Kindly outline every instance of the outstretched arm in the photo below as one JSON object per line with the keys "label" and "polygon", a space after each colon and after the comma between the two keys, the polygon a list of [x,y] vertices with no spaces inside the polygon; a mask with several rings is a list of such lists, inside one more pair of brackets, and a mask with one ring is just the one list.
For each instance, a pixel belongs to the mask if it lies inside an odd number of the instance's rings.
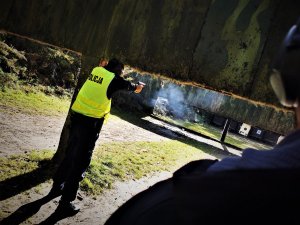
{"label": "outstretched arm", "polygon": [[144,86],[143,84],[135,84],[128,81],[121,77],[117,77],[117,75],[112,81],[109,86],[107,92],[107,97],[110,98],[111,98],[112,94],[117,91],[120,90],[124,90],[133,91],[136,93],[140,93]]}

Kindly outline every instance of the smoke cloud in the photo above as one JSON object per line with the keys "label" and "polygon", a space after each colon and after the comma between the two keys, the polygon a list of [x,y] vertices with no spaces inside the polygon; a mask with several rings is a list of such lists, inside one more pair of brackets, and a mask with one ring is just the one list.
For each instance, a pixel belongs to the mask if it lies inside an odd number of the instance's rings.
{"label": "smoke cloud", "polygon": [[177,85],[172,83],[168,83],[166,84],[162,84],[162,85],[161,89],[157,92],[156,96],[157,98],[155,105],[154,110],[158,110],[161,112],[166,112],[162,114],[165,114],[170,115],[177,118],[184,118],[185,115],[187,110],[187,106],[186,104],[185,97],[183,89],[180,85]]}

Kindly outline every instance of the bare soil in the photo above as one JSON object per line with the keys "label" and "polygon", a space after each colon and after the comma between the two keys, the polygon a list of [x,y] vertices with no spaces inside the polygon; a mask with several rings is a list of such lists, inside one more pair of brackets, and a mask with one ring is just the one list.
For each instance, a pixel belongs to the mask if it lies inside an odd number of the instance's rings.
{"label": "bare soil", "polygon": [[[10,108],[0,110],[0,157],[6,157],[13,154],[25,153],[34,149],[49,149],[56,150],[66,115],[58,117],[50,117],[25,114]],[[152,174],[139,180],[132,180],[125,182],[116,182],[113,189],[105,191],[102,195],[95,197],[84,196],[80,191],[76,203],[81,206],[81,210],[77,215],[59,220],[54,224],[103,224],[112,213],[127,200],[136,194],[146,189],[159,181],[169,178],[172,174],[169,172],[163,172],[158,174]],[[18,194],[4,200],[0,201],[0,221],[12,224],[38,224],[48,219],[55,210],[58,204],[59,198],[54,199],[44,204],[40,205],[38,200],[44,197],[49,191],[51,187],[51,181],[47,181],[37,186]],[[159,141],[163,140],[181,138],[181,134],[179,134],[177,128],[172,129],[162,122],[149,117],[144,119],[149,124],[148,129],[142,128],[117,117],[109,120],[103,127],[97,145],[107,141]],[[219,155],[221,158],[228,153]],[[35,213],[30,213],[33,207]],[[151,127],[150,123],[155,125]],[[219,143],[211,143],[217,145]]]}
{"label": "bare soil", "polygon": [[[67,115],[52,117],[48,116],[32,115],[26,114],[12,108],[3,108],[0,112],[0,157],[7,156],[13,154],[21,154],[32,150],[49,149],[56,150],[58,146],[60,135]],[[117,117],[113,119],[108,119],[107,123],[103,125],[97,144],[100,146],[101,142],[120,141],[158,141],[176,137],[177,135],[167,131],[160,131],[168,134],[168,138],[154,132],[144,129]]]}

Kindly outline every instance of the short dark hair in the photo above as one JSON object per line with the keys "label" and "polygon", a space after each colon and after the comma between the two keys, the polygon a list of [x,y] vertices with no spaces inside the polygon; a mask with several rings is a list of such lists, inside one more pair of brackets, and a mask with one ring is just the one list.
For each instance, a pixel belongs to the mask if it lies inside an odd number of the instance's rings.
{"label": "short dark hair", "polygon": [[116,68],[120,68],[124,69],[124,64],[117,59],[115,58],[111,58],[113,59],[110,59],[108,63],[104,68],[108,70],[109,71],[113,72]]}

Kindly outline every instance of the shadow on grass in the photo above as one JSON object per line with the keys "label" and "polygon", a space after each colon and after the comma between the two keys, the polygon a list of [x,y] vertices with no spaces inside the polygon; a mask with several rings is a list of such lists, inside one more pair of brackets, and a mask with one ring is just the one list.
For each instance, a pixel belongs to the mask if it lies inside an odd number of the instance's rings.
{"label": "shadow on grass", "polygon": [[[112,113],[117,116],[135,125],[164,137],[174,140],[177,140],[184,143],[200,149],[206,153],[210,154],[217,157],[219,154],[226,155],[231,155],[228,151],[225,145],[223,145],[224,150],[215,147],[205,143],[206,142],[200,142],[188,137],[183,135],[184,134],[174,132],[164,127],[150,122],[141,118],[143,118],[149,115],[143,113],[134,113],[134,114],[118,109],[113,109]],[[7,199],[29,189],[42,183],[48,180],[52,177],[54,169],[54,164],[52,160],[44,160],[39,163],[39,167],[37,169],[25,174],[10,178],[0,182],[0,201]]]}
{"label": "shadow on grass", "polygon": [[[235,146],[230,145],[222,143],[221,144],[222,149],[215,147],[204,142],[198,141],[186,136],[182,133],[173,131],[164,127],[165,126],[160,126],[149,121],[142,119],[145,117],[149,116],[149,114],[138,112],[131,113],[127,111],[117,108],[113,108],[112,114],[135,125],[144,129],[152,132],[159,135],[170,139],[179,141],[199,149],[206,153],[218,158],[221,156],[232,156],[233,154],[229,152],[227,146],[240,150],[240,149]],[[192,131],[185,129],[189,132],[207,139],[220,143],[219,141]],[[179,128],[181,127],[171,124],[173,126]],[[164,123],[170,124],[164,121]],[[154,118],[158,120],[160,119]]]}
{"label": "shadow on grass", "polygon": [[[214,156],[218,158],[221,155],[232,155],[227,149],[226,145],[222,145],[224,150],[218,148],[210,145],[204,142],[197,141],[182,134],[170,130],[164,127],[143,119],[145,117],[150,115],[143,113],[136,113],[132,114],[115,108],[111,113],[135,125],[164,137],[184,143],[199,149],[206,153]],[[53,176],[54,166],[51,160],[44,160],[46,161],[41,161],[39,167],[35,170],[25,174],[10,178],[0,182],[0,201],[7,199],[29,189],[42,183],[48,180]],[[39,211],[40,207],[54,198],[46,196],[42,198],[22,206],[9,216],[2,221],[1,224],[18,224],[24,221]],[[55,211],[52,215],[40,224],[54,224],[60,220],[67,217]]]}
{"label": "shadow on grass", "polygon": [[36,169],[28,173],[13,177],[0,182],[0,201],[7,199],[20,193],[38,185],[48,180],[52,177],[53,173],[53,165],[50,160],[44,160],[39,163],[39,167]]}
{"label": "shadow on grass", "polygon": [[[52,177],[54,167],[50,160],[39,161],[39,167],[32,171],[21,175],[10,178],[0,182],[0,190],[1,188],[0,197],[0,201],[7,199],[18,194],[38,185],[48,180]],[[47,196],[27,204],[21,206],[13,213],[1,221],[1,224],[9,224],[9,225],[22,223],[24,221],[39,211],[40,207],[45,204],[51,200],[56,197],[46,195]]]}

